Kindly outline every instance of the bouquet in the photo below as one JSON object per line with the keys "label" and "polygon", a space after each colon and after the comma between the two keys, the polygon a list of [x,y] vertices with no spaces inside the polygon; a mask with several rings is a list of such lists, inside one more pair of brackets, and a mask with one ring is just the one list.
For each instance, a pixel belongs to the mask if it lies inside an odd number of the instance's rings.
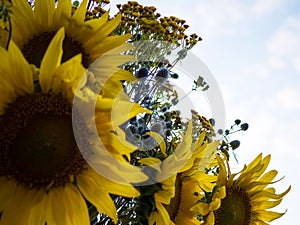
{"label": "bouquet", "polygon": [[193,92],[207,92],[212,84],[207,81],[207,74],[192,74],[190,90],[182,94],[175,83],[186,76],[179,65],[194,57],[189,51],[202,39],[196,34],[187,35],[188,26],[185,21],[174,16],[168,17],[161,15],[154,6],[144,6],[134,1],[117,5],[118,13],[112,16],[108,10],[109,0],[85,0],[81,2],[68,0],[0,0],[0,220],[0,224],[39,225],[98,225],[102,224],[143,225],[185,225],[189,224],[228,225],[268,224],[286,213],[268,210],[280,204],[291,187],[280,193],[270,186],[280,180],[274,180],[278,171],[267,169],[271,156],[260,154],[241,170],[233,173],[230,168],[230,162],[240,144],[239,140],[231,140],[234,132],[245,131],[250,126],[237,118],[229,129],[217,128],[218,118],[206,118],[188,104],[183,105],[189,112],[189,118],[177,107]]}

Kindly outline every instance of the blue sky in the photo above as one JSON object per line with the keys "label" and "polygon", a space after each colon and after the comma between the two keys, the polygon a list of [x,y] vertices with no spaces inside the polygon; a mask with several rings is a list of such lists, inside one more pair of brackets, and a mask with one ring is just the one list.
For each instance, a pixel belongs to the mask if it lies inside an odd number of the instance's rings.
{"label": "blue sky", "polygon": [[[232,166],[237,168],[244,164],[250,162],[258,153],[273,154],[269,169],[277,169],[279,173],[278,178],[285,176],[284,180],[274,185],[282,192],[288,185],[292,183],[292,190],[277,209],[283,211],[288,208],[287,215],[271,223],[274,225],[295,224],[299,217],[298,212],[300,197],[300,184],[299,180],[300,174],[300,148],[298,143],[300,135],[300,22],[300,2],[296,0],[247,0],[243,1],[237,0],[155,0],[151,1],[141,0],[140,3],[144,5],[154,5],[162,15],[169,16],[173,15],[186,20],[191,27],[187,30],[191,33],[197,32],[203,39],[193,50],[194,54],[198,56],[209,68],[220,87],[226,108],[226,117],[228,128],[237,117],[250,124],[249,130],[234,137],[241,141],[241,146],[236,152],[240,164]],[[113,12],[115,4],[128,2],[111,0]]]}

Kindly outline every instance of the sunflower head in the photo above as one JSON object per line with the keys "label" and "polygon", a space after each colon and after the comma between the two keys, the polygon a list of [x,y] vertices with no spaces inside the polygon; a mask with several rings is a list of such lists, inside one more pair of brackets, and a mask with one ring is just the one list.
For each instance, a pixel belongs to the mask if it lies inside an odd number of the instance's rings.
{"label": "sunflower head", "polygon": [[12,177],[25,186],[32,188],[44,188],[50,185],[59,186],[70,182],[71,177],[83,171],[86,167],[86,163],[79,150],[73,134],[72,119],[72,102],[70,97],[72,94],[72,85],[76,85],[78,80],[84,73],[84,69],[80,62],[81,58],[80,55],[61,65],[60,61],[62,53],[61,45],[64,37],[64,29],[61,29],[50,43],[49,48],[42,61],[41,67],[38,78],[34,81],[32,68],[27,62],[17,46],[12,41],[8,50],[0,49],[0,54],[4,61],[0,69],[2,84],[5,84],[0,106],[1,112],[0,120],[1,126],[0,134],[1,156],[1,175]]}
{"label": "sunflower head", "polygon": [[[159,180],[160,185],[153,195],[153,209],[149,217],[149,222],[151,225],[155,223],[160,224],[191,224],[197,221],[196,218],[197,213],[190,210],[190,209],[205,192],[212,191],[216,181],[216,176],[206,173],[204,168],[208,167],[215,157],[216,150],[218,142],[207,143],[205,140],[206,135],[204,131],[198,140],[198,141],[192,144],[192,127],[190,122],[187,131],[183,140],[177,147],[173,154],[169,155],[162,161],[156,158],[144,158],[139,161],[145,165],[149,165],[157,171],[155,178]],[[145,191],[150,187],[144,187]]]}
{"label": "sunflower head", "polygon": [[[86,71],[82,64],[82,55],[79,54],[62,63],[63,51],[63,42],[65,38],[65,29],[61,27],[51,41],[43,57],[39,68],[30,65],[15,42],[11,41],[8,50],[0,47],[1,66],[0,71],[0,82],[2,86],[0,98],[0,187],[0,216],[1,222],[8,224],[61,224],[61,210],[68,213],[63,214],[64,224],[89,224],[88,211],[86,205],[86,200],[94,205],[98,211],[105,214],[117,222],[117,215],[116,208],[109,194],[113,194],[128,197],[139,197],[139,192],[131,186],[131,182],[141,182],[147,179],[146,175],[123,159],[122,163],[126,166],[127,171],[120,171],[118,165],[109,164],[102,158],[104,154],[121,158],[123,154],[128,154],[136,149],[132,146],[124,147],[125,140],[113,130],[111,113],[115,101],[118,101],[119,111],[122,115],[114,123],[117,127],[140,112],[146,112],[137,104],[131,102],[120,93],[120,89],[115,90],[118,94],[100,94],[93,91],[88,76],[94,74],[90,71]],[[114,182],[98,173],[88,165],[82,153],[91,153],[105,169],[111,173],[118,182]],[[95,100],[94,105],[93,116],[85,118],[74,105],[74,99],[80,99],[86,103],[91,100]],[[93,136],[101,135],[102,147],[95,148],[93,140],[89,139],[91,132]],[[103,90],[108,90],[108,86],[118,82],[115,79],[108,83],[102,83]],[[96,130],[90,132],[90,121],[97,124]],[[78,121],[74,124],[74,114],[79,114]],[[127,74],[122,73],[115,75],[119,78]],[[75,130],[79,133],[79,139],[74,135]],[[23,206],[17,207],[19,202],[24,202]],[[13,218],[17,211],[20,217]],[[119,49],[111,55],[117,54]],[[129,173],[131,178],[127,177]]]}
{"label": "sunflower head", "polygon": [[198,203],[191,208],[194,211],[198,212],[200,217],[204,224],[212,224],[219,225],[228,224],[239,225],[262,224],[267,224],[285,214],[267,210],[280,204],[284,196],[290,191],[290,187],[282,193],[276,194],[274,188],[268,187],[271,184],[278,182],[273,180],[277,174],[277,170],[272,170],[265,172],[270,161],[270,155],[263,158],[261,153],[248,165],[245,166],[239,173],[231,174],[227,160],[218,156],[217,157],[219,165],[219,177],[217,183],[217,185],[212,193],[208,193],[205,197],[199,200]]}
{"label": "sunflower head", "polygon": [[[61,58],[62,63],[79,54],[82,54],[82,65],[87,68],[99,57],[105,53],[123,44],[130,37],[129,35],[115,36],[111,35],[120,22],[120,15],[115,18],[108,21],[108,12],[104,14],[99,18],[95,18],[88,21],[86,19],[87,7],[88,1],[84,0],[74,11],[70,0],[60,0],[56,5],[55,1],[47,0],[38,0],[34,2],[34,8],[26,1],[12,0],[12,25],[14,29],[12,29],[12,40],[14,40],[22,51],[27,61],[39,68],[44,55],[51,41],[56,33],[60,28],[64,27],[65,31],[65,36],[63,42],[63,54]],[[109,65],[116,66],[126,62],[126,56],[123,61],[115,63],[112,59]]]}

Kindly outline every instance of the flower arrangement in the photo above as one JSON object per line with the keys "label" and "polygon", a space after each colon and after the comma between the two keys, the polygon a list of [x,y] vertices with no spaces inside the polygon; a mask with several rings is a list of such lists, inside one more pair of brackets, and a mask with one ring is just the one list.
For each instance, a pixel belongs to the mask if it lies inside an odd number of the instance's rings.
{"label": "flower arrangement", "polygon": [[[248,130],[248,125],[237,118],[229,130],[215,129],[215,120],[206,118],[191,108],[191,118],[186,120],[176,106],[181,99],[171,81],[183,76],[175,70],[175,66],[188,56],[189,52],[201,39],[197,34],[186,35],[187,22],[174,16],[168,17],[161,15],[154,6],[144,6],[134,1],[117,5],[119,12],[113,16],[106,10],[110,0],[85,0],[81,2],[66,0],[0,0],[0,79],[1,88],[0,103],[0,224],[67,225],[134,224],[165,225],[177,224],[238,225],[267,224],[285,214],[268,210],[280,204],[291,187],[278,194],[270,185],[276,183],[277,170],[267,170],[271,157],[260,154],[237,174],[230,171],[231,156],[241,143],[237,140],[230,141],[230,136],[235,132]],[[201,75],[194,79],[191,91],[208,91],[209,85]]]}

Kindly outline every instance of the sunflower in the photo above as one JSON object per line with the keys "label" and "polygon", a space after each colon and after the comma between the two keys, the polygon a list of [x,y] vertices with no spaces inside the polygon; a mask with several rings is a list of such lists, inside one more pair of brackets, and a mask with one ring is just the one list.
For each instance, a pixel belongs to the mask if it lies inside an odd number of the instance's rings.
{"label": "sunflower", "polygon": [[271,183],[272,184],[278,181],[273,181],[278,172],[276,170],[272,170],[265,172],[272,156],[268,155],[263,158],[260,153],[250,164],[245,166],[239,173],[231,174],[228,163],[226,168],[224,161],[220,156],[217,156],[219,164],[220,172],[217,185],[213,193],[213,196],[210,202],[205,203],[203,200],[199,202],[191,208],[193,210],[204,216],[204,224],[219,225],[229,224],[236,225],[249,225],[268,224],[272,221],[281,217],[285,213],[280,213],[268,210],[280,204],[284,196],[289,192],[291,187],[289,186],[287,190],[280,194],[276,194],[274,188],[268,187]]}
{"label": "sunflower", "polygon": [[[97,79],[107,80],[113,73],[118,72],[120,79],[127,80],[134,80],[133,75],[116,67],[127,61],[132,60],[132,56],[119,56],[120,53],[130,49],[132,46],[124,43],[130,38],[130,35],[114,36],[110,35],[119,24],[121,20],[121,15],[117,15],[115,18],[108,21],[108,11],[100,18],[85,21],[87,0],[83,0],[77,9],[73,13],[71,0],[59,0],[56,7],[55,1],[49,0],[36,0],[34,4],[34,10],[26,0],[12,0],[12,38],[22,51],[27,61],[39,68],[44,54],[45,54],[47,47],[57,31],[64,26],[66,34],[63,43],[63,49],[62,62],[67,60],[80,53],[82,54],[82,63],[85,68],[89,68],[96,59],[101,62],[101,67],[97,62],[93,67],[93,72]],[[105,55],[109,51],[111,52]]]}
{"label": "sunflower", "polygon": [[216,180],[216,176],[206,173],[205,169],[210,167],[214,164],[215,158],[216,150],[218,143],[217,141],[209,143],[205,142],[204,143],[205,133],[204,131],[200,136],[199,140],[192,145],[192,149],[194,149],[193,155],[186,165],[180,170],[176,177],[175,190],[175,196],[171,199],[171,203],[167,207],[170,217],[175,224],[200,224],[196,217],[197,213],[190,210],[190,209],[205,192],[211,192],[215,184]]}
{"label": "sunflower", "polygon": [[161,187],[154,195],[154,200],[155,204],[154,209],[151,213],[148,220],[150,225],[157,224],[187,224],[190,222],[196,221],[195,217],[195,213],[189,210],[192,205],[196,203],[196,195],[198,196],[204,191],[211,191],[214,186],[213,182],[215,182],[216,177],[206,174],[202,169],[201,161],[204,159],[202,163],[210,163],[214,157],[214,153],[217,146],[217,142],[208,143],[204,142],[205,135],[204,131],[198,141],[192,144],[192,138],[191,134],[192,130],[192,126],[189,126],[184,137],[182,142],[178,146],[173,154],[169,156],[161,162],[156,158],[147,158],[140,160],[143,164],[150,165],[158,171],[160,171],[156,178],[160,182]]}
{"label": "sunflower", "polygon": [[[197,212],[189,210],[197,201],[203,195],[203,191],[200,187],[198,181],[190,177],[183,178],[178,173],[176,180],[175,189],[176,187],[176,192],[175,196],[171,200],[169,207],[167,206],[168,211],[170,216],[175,223],[175,224],[196,225],[200,224],[200,221],[196,219]],[[207,181],[204,182],[208,183]],[[213,176],[210,177],[213,178]]]}
{"label": "sunflower", "polygon": [[[0,224],[5,224],[66,225],[89,225],[89,218],[86,201],[92,203],[97,209],[99,213],[103,213],[112,218],[114,222],[118,222],[116,208],[110,196],[112,194],[128,197],[137,197],[140,193],[128,182],[140,182],[148,178],[136,168],[132,168],[128,165],[135,174],[131,181],[123,171],[115,170],[115,176],[118,176],[120,183],[113,182],[99,174],[87,164],[81,153],[89,151],[90,141],[85,139],[75,140],[72,122],[72,114],[77,112],[72,111],[74,95],[74,90],[79,88],[83,92],[79,97],[86,101],[85,94],[93,91],[83,93],[86,88],[88,79],[81,78],[87,76],[85,68],[81,64],[81,54],[75,56],[61,64],[61,60],[63,52],[63,41],[65,37],[64,28],[61,28],[55,35],[43,57],[39,70],[37,71],[27,62],[18,46],[11,40],[8,51],[0,46],[0,56],[1,60],[0,75],[1,92],[0,101]],[[95,117],[99,114],[106,118],[110,117],[110,103],[115,99],[108,99],[98,94]],[[129,117],[145,111],[136,104],[120,99],[122,106],[126,108]],[[86,133],[89,133],[89,127],[82,122],[78,130],[81,132],[81,137],[87,137]],[[112,133],[109,126],[97,127],[108,133]],[[79,141],[84,142],[85,149],[79,149]],[[116,150],[122,155],[122,149]],[[38,76],[34,78],[36,71]],[[86,83],[81,82],[86,79]]]}

